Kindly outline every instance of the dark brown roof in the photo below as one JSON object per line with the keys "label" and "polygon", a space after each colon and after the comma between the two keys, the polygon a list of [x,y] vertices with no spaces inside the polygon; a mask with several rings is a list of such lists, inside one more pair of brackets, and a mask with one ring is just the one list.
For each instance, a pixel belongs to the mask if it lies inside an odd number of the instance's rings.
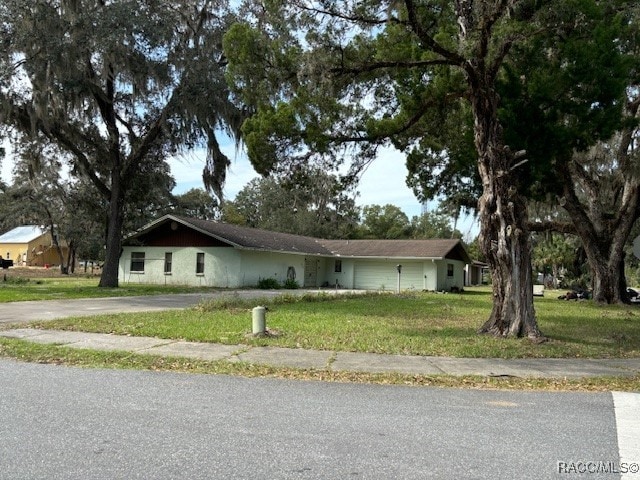
{"label": "dark brown roof", "polygon": [[249,249],[325,255],[330,253],[325,248],[321,246],[315,238],[291,234],[270,231],[266,230],[216,222],[179,217],[184,221],[189,223],[197,227],[204,232],[212,234],[222,240],[225,240],[241,248]]}
{"label": "dark brown roof", "polygon": [[440,259],[445,258],[458,259],[470,264],[470,260],[460,241],[455,239],[423,239],[419,240],[321,240],[324,246],[337,256],[350,257],[380,257],[419,258]]}
{"label": "dark brown roof", "polygon": [[470,264],[470,259],[459,240],[428,239],[424,240],[328,240],[277,232],[173,215],[166,215],[146,226],[143,230],[128,238],[129,242],[141,236],[147,235],[156,228],[171,221],[176,221],[207,235],[241,249],[294,253],[323,256],[330,256],[370,258],[419,258],[440,259],[445,258],[461,260]]}
{"label": "dark brown roof", "polygon": [[128,238],[128,242],[147,234],[158,227],[172,221],[176,221],[209,236],[241,249],[296,253],[316,255],[332,255],[329,251],[320,244],[317,239],[303,236],[264,230],[217,222],[174,215],[166,215],[146,226],[143,230]]}

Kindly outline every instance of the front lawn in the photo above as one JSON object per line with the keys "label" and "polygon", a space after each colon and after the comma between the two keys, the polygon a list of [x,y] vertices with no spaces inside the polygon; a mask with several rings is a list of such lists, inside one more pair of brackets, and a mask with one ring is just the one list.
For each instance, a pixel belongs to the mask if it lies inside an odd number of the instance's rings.
{"label": "front lawn", "polygon": [[60,276],[49,278],[31,278],[14,275],[5,277],[0,276],[0,303],[20,301],[89,298],[152,295],[180,293],[193,293],[201,291],[212,291],[212,287],[204,288],[198,288],[182,286],[163,286],[135,284],[124,284],[118,288],[98,288],[99,279],[95,277],[67,276]]}
{"label": "front lawn", "polygon": [[[576,357],[595,358],[640,357],[640,307],[612,306],[599,306],[587,301],[575,302],[559,301],[551,294],[534,300],[541,330],[551,340],[538,346],[525,339],[499,339],[475,333],[490,313],[491,295],[487,289],[471,289],[461,294],[411,293],[402,295],[374,294],[339,297],[309,295],[302,297],[286,296],[278,300],[250,301],[229,298],[204,304],[192,309],[177,311],[97,316],[88,318],[76,318],[36,323],[37,327],[156,337],[231,344],[265,345],[295,348],[438,356],[515,358],[526,357]],[[265,338],[251,338],[251,308],[259,303],[268,305],[267,326],[275,335]]]}

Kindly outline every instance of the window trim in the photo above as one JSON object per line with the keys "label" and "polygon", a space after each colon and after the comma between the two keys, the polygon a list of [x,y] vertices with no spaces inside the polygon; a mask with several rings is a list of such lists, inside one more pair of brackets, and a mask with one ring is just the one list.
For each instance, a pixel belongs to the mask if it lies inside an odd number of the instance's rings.
{"label": "window trim", "polygon": [[164,274],[167,275],[171,275],[172,273],[172,253],[174,252],[165,252],[164,263]]}
{"label": "window trim", "polygon": [[205,269],[205,256],[204,252],[198,252],[196,256],[196,275],[204,275]]}
{"label": "window trim", "polygon": [[141,251],[132,251],[130,261],[130,273],[143,274],[145,273],[145,258],[146,256],[144,251],[140,252]]}
{"label": "window trim", "polygon": [[454,264],[450,263],[447,263],[447,277],[450,278],[454,277],[455,275],[455,269]]}

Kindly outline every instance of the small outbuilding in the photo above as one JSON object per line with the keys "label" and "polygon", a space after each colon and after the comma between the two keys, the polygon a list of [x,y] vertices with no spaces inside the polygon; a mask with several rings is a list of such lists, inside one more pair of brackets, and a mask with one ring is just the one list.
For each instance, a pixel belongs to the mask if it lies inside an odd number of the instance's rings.
{"label": "small outbuilding", "polygon": [[396,290],[399,277],[401,290],[429,290],[448,291],[463,288],[465,265],[472,263],[461,242],[454,239],[400,240],[329,240],[282,233],[172,215],[166,215],[149,224],[140,231],[124,240],[119,267],[119,282],[194,285],[228,288],[255,287],[261,279],[274,279],[280,283],[293,278],[302,288],[332,287],[373,290]]}
{"label": "small outbuilding", "polygon": [[[39,226],[33,225],[18,226],[0,236],[0,256],[7,260],[12,260],[14,266],[38,266],[43,267],[49,265],[60,265],[60,254],[56,249],[54,239],[50,231]],[[59,241],[61,250],[63,256],[67,256],[67,245]]]}
{"label": "small outbuilding", "polygon": [[465,272],[465,286],[481,285],[487,282],[485,278],[488,272],[489,267],[487,263],[482,262],[473,260],[471,263],[466,265]]}

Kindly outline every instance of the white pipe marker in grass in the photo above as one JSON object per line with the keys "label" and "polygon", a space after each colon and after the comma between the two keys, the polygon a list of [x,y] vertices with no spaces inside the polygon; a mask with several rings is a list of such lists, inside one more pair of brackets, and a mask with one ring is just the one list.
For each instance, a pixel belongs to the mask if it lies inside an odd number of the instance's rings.
{"label": "white pipe marker in grass", "polygon": [[252,332],[254,335],[263,334],[266,332],[266,307],[262,306],[258,306],[252,309]]}

